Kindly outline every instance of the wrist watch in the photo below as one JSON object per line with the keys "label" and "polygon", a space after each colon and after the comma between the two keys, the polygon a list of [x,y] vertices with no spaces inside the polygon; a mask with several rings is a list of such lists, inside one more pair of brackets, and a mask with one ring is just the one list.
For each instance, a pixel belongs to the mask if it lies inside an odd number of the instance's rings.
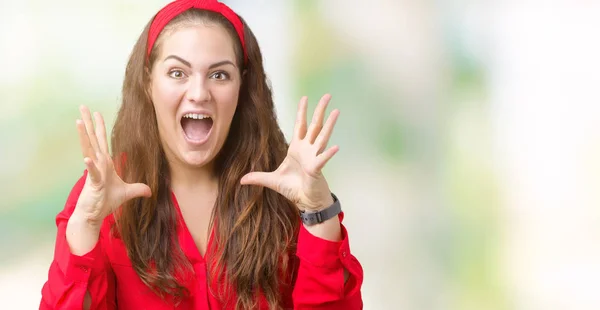
{"label": "wrist watch", "polygon": [[341,205],[337,197],[332,193],[332,197],[334,201],[334,203],[328,207],[324,209],[317,212],[312,212],[300,211],[300,216],[303,223],[309,226],[319,224],[341,213]]}

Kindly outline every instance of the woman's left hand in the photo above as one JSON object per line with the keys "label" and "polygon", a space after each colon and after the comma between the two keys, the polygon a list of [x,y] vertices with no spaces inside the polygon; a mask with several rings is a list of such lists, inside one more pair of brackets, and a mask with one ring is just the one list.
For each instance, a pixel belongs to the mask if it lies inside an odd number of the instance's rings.
{"label": "woman's left hand", "polygon": [[317,211],[326,208],[334,202],[327,183],[321,171],[324,166],[336,153],[340,148],[336,145],[326,149],[326,148],[339,114],[337,109],[332,111],[323,126],[323,122],[326,108],[332,96],[326,93],[321,99],[314,112],[311,124],[307,129],[306,121],[307,105],[307,97],[302,98],[298,107],[297,117],[293,137],[288,150],[287,155],[279,167],[274,172],[252,172],[244,176],[241,180],[241,184],[247,184],[265,186],[281,194],[296,204],[300,210]]}

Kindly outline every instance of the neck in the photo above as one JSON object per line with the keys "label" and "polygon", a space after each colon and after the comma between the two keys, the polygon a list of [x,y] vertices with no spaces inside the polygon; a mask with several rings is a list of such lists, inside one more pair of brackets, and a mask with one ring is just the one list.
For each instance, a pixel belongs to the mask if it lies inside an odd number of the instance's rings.
{"label": "neck", "polygon": [[186,167],[179,164],[170,163],[170,185],[172,190],[176,192],[181,191],[187,192],[192,191],[202,193],[207,193],[216,190],[218,186],[218,177],[214,174],[213,165],[209,164],[202,167],[194,168]]}

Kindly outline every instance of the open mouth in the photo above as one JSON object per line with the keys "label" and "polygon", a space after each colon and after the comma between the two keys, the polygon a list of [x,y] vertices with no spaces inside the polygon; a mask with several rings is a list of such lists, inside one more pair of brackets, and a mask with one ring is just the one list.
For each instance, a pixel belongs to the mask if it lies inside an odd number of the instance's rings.
{"label": "open mouth", "polygon": [[182,117],[181,121],[181,125],[185,136],[190,142],[199,143],[206,141],[208,137],[213,125],[213,121],[211,117],[207,115],[195,113],[187,113]]}

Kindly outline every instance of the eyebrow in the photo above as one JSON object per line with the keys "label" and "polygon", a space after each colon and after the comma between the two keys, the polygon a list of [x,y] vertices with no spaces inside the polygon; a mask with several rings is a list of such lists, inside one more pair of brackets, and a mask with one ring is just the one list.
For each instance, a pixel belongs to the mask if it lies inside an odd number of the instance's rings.
{"label": "eyebrow", "polygon": [[232,62],[228,60],[224,60],[210,65],[209,68],[210,69],[211,69],[224,65],[229,64],[235,67],[237,66]]}
{"label": "eyebrow", "polygon": [[[175,55],[170,55],[165,58],[163,62],[167,61],[169,59],[174,59],[178,61],[191,68],[191,63],[180,57]],[[235,67],[236,67],[234,63],[229,60],[224,60],[211,64],[208,69],[212,69],[223,65],[229,64]]]}

